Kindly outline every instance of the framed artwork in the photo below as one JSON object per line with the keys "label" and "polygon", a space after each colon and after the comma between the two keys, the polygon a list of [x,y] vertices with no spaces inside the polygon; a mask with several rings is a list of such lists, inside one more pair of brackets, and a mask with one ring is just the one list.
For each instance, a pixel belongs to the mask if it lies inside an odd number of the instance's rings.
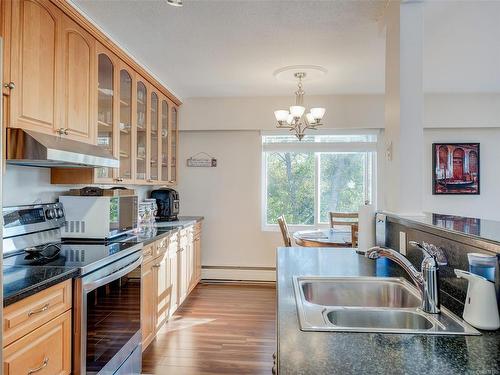
{"label": "framed artwork", "polygon": [[476,195],[480,194],[480,143],[435,143],[432,145],[433,153],[433,194],[438,195]]}

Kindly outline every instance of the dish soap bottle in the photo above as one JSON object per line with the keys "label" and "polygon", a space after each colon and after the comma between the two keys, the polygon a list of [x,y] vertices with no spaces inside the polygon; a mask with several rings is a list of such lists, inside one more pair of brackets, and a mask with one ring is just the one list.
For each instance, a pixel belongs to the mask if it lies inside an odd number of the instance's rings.
{"label": "dish soap bottle", "polygon": [[463,319],[478,329],[489,330],[495,330],[500,328],[500,320],[494,283],[481,276],[463,270],[455,269],[454,271],[457,277],[467,279],[469,283],[467,293],[463,315]]}

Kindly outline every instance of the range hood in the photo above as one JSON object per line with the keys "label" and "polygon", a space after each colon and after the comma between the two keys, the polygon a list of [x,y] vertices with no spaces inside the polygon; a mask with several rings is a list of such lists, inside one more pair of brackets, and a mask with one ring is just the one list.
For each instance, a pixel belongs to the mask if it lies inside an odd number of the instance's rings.
{"label": "range hood", "polygon": [[119,168],[119,160],[110,153],[98,146],[72,140],[61,137],[45,134],[33,131],[15,128],[7,128],[7,163],[17,165],[43,167],[102,167]]}

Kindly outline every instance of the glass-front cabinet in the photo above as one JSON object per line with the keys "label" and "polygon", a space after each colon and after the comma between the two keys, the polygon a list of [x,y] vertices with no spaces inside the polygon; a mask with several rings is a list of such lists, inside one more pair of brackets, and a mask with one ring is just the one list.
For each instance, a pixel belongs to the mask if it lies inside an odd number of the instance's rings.
{"label": "glass-front cabinet", "polygon": [[132,134],[133,112],[132,107],[133,101],[133,78],[127,69],[120,69],[120,99],[119,140],[119,151],[120,167],[117,171],[116,182],[122,182],[133,183],[133,178],[132,149],[133,143]]}
{"label": "glass-front cabinet", "polygon": [[159,101],[158,94],[152,90],[151,94],[150,117],[150,154],[149,159],[150,169],[148,182],[154,183],[159,181],[159,177],[159,126],[158,122],[159,116]]}
{"label": "glass-front cabinet", "polygon": [[136,169],[135,178],[137,183],[146,182],[147,176],[147,139],[148,129],[147,118],[148,114],[147,109],[148,95],[148,91],[143,81],[138,80],[137,83],[136,108],[137,113],[136,118]]}
{"label": "glass-front cabinet", "polygon": [[171,112],[171,121],[170,144],[170,170],[169,183],[173,184],[177,182],[177,172],[178,174],[177,165],[177,156],[178,134],[178,111],[177,107],[172,107]]}
{"label": "glass-front cabinet", "polygon": [[[105,53],[98,53],[98,85],[97,89],[98,93],[97,108],[97,145],[101,147],[110,153],[115,155],[114,148],[114,120],[115,115],[114,111],[115,85],[115,65],[110,57]],[[103,168],[96,168],[96,179],[102,182],[112,181],[113,176],[113,172],[112,168]]]}
{"label": "glass-front cabinet", "polygon": [[168,162],[169,157],[168,153],[169,147],[169,104],[166,100],[162,100],[161,105],[161,130],[160,134],[161,140],[161,169],[160,167],[161,178],[160,176],[161,181],[168,183],[169,179],[169,173]]}

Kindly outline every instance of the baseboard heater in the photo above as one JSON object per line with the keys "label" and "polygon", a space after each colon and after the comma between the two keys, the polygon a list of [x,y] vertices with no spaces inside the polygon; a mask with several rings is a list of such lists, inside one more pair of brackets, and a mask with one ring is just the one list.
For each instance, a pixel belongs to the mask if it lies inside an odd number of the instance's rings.
{"label": "baseboard heater", "polygon": [[224,281],[235,281],[242,282],[240,281],[257,282],[272,282],[276,281],[276,267],[253,267],[231,266],[202,266],[202,281],[215,281],[219,280]]}

